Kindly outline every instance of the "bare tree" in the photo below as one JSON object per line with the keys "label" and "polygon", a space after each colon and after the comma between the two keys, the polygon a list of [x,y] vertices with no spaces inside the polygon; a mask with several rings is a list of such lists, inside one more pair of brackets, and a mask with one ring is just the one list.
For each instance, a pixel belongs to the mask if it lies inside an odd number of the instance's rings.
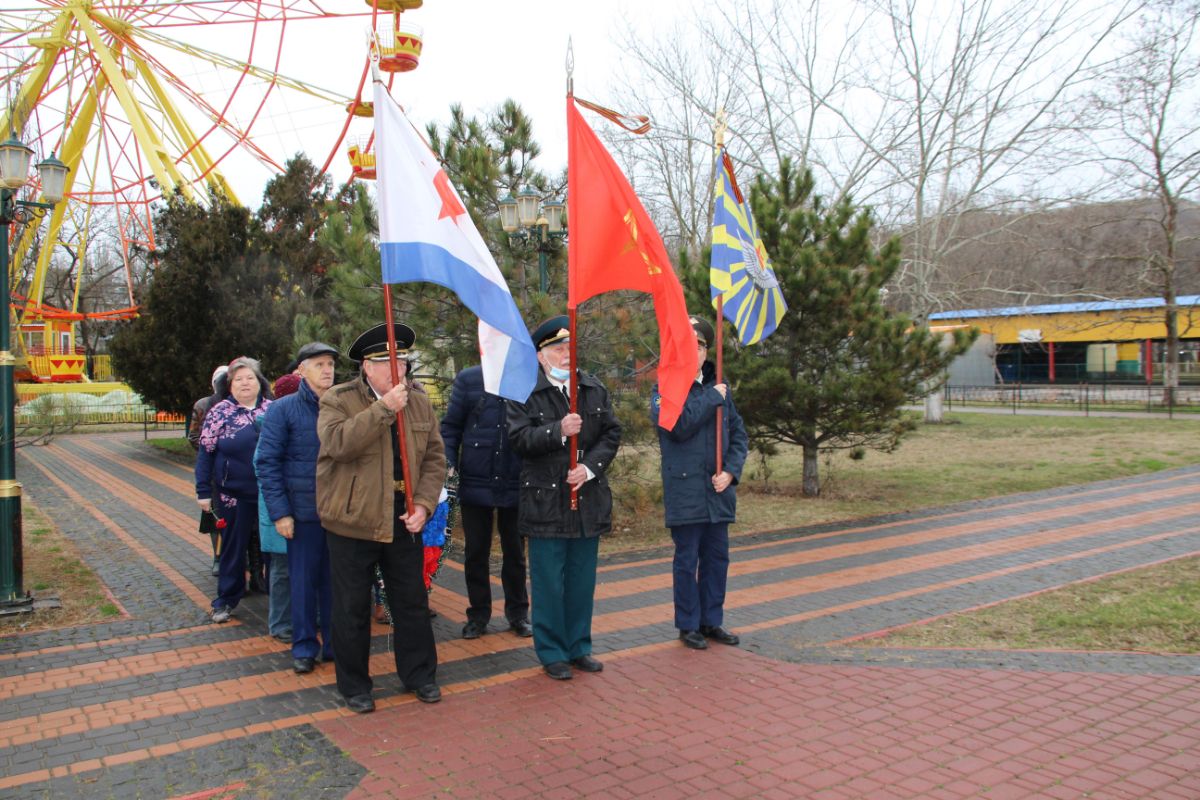
{"label": "bare tree", "polygon": [[1091,141],[1104,166],[1108,185],[1120,192],[1153,199],[1151,221],[1156,230],[1141,240],[1143,269],[1155,282],[1163,300],[1166,346],[1163,380],[1164,400],[1171,402],[1179,379],[1179,335],[1176,297],[1180,270],[1180,208],[1200,183],[1200,106],[1196,93],[1200,69],[1200,49],[1196,38],[1200,3],[1163,0],[1150,6],[1125,42],[1126,49],[1104,87],[1093,96],[1093,108],[1098,114]]}
{"label": "bare tree", "polygon": [[[1065,123],[1109,62],[1109,42],[1140,8],[1144,0],[1111,0],[1098,4],[1063,0],[1034,4],[1005,0],[949,0],[934,4],[909,0],[866,0],[834,6],[814,0],[764,0],[756,3],[718,6],[696,17],[691,30],[630,47],[641,75],[624,82],[630,97],[649,109],[656,120],[672,119],[686,111],[691,127],[660,126],[641,147],[654,148],[661,193],[686,198],[690,182],[675,171],[681,163],[697,175],[696,140],[709,132],[695,121],[712,117],[720,103],[730,109],[731,150],[755,172],[773,171],[784,154],[811,168],[824,195],[837,199],[848,196],[874,209],[884,231],[903,234],[906,254],[887,301],[920,318],[958,304],[939,277],[956,248],[996,239],[996,230],[965,229],[964,217],[986,210],[1002,225],[1073,199],[1072,185],[1061,176],[1075,165],[1077,132]],[[682,238],[703,245],[704,231],[689,227]],[[991,275],[1001,289],[1010,289],[1007,275]],[[718,70],[697,66],[700,55]]]}

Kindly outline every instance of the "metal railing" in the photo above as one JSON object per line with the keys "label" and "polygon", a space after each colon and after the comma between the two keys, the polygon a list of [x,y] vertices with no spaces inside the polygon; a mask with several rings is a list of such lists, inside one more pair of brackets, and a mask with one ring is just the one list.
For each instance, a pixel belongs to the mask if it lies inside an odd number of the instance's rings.
{"label": "metal railing", "polygon": [[1172,392],[1166,392],[1163,386],[1107,381],[1099,384],[1084,383],[1072,384],[1000,384],[988,386],[948,385],[943,388],[943,398],[947,411],[955,406],[987,406],[1011,408],[1014,413],[1023,408],[1047,408],[1077,411],[1086,415],[1093,411],[1140,411],[1170,415],[1176,412],[1195,413],[1200,412],[1200,386],[1188,385],[1178,387]]}

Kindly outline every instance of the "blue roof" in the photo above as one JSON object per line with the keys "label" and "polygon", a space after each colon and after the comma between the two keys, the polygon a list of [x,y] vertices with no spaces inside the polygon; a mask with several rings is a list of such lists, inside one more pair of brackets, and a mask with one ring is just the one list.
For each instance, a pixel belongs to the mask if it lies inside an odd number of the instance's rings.
{"label": "blue roof", "polygon": [[[1162,307],[1166,304],[1162,298],[1143,298],[1137,299],[1075,303],[1050,304],[939,312],[929,315],[928,320],[983,318],[1078,312],[1098,312]],[[1176,301],[1177,306],[1193,306],[1200,305],[1200,295],[1177,296]]]}

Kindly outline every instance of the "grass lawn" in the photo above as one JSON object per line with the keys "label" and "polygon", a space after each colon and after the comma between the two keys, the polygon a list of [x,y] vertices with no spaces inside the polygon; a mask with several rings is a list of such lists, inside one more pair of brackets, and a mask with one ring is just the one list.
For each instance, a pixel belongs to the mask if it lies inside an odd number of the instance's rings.
{"label": "grass lawn", "polygon": [[73,543],[34,505],[26,501],[22,504],[23,530],[24,588],[35,595],[58,595],[63,608],[38,610],[32,613],[0,617],[0,636],[24,631],[74,626],[110,620],[119,617],[121,612],[96,575],[81,559]]}
{"label": "grass lawn", "polygon": [[857,643],[862,645],[896,647],[947,647],[1127,651],[1200,654],[1200,558],[1190,557],[1074,585],[971,612],[951,616]]}

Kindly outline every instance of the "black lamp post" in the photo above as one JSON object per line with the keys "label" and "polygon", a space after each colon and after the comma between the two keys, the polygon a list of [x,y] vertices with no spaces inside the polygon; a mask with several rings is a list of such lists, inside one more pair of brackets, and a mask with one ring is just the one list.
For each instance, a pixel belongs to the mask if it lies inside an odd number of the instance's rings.
{"label": "black lamp post", "polygon": [[509,194],[499,201],[502,227],[512,241],[527,244],[537,250],[539,259],[539,289],[544,294],[549,291],[548,258],[558,247],[567,234],[563,226],[566,205],[553,197],[543,201],[535,190],[525,187],[515,199]]}
{"label": "black lamp post", "polygon": [[4,305],[0,315],[0,615],[32,611],[32,599],[24,592],[22,584],[23,575],[21,489],[15,475],[14,374],[15,358],[10,348],[11,293],[9,262],[11,224],[23,225],[42,216],[62,199],[68,167],[52,155],[36,165],[43,202],[17,199],[17,192],[29,182],[29,169],[33,150],[17,139],[15,131],[6,142],[0,143],[0,221],[3,237],[0,259],[0,301]]}

